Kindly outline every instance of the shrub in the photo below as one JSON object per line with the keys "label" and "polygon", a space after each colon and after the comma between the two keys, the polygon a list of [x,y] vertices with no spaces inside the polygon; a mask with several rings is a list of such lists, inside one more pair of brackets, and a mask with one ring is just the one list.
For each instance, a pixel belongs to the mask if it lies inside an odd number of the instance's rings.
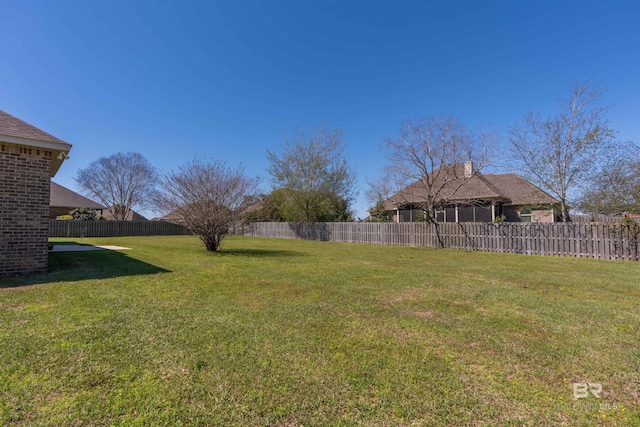
{"label": "shrub", "polygon": [[70,216],[75,220],[97,220],[97,213],[95,209],[87,208],[76,208],[70,211]]}

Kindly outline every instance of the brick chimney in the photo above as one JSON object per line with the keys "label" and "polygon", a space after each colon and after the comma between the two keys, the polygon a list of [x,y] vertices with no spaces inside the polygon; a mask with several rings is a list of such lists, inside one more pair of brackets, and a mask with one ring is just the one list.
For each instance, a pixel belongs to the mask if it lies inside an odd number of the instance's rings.
{"label": "brick chimney", "polygon": [[472,161],[468,161],[464,163],[464,177],[466,178],[470,178],[472,177],[474,172],[473,163]]}

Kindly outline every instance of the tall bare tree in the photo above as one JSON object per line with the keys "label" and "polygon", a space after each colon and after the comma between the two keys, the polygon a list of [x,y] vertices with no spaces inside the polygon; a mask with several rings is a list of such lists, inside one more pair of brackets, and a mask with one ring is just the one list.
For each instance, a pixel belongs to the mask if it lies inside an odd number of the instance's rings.
{"label": "tall bare tree", "polygon": [[614,146],[615,133],[608,125],[606,118],[608,108],[600,104],[602,91],[591,84],[590,79],[576,83],[568,97],[559,101],[560,111],[555,117],[543,118],[540,113],[529,112],[522,122],[513,126],[509,130],[512,156],[520,170],[533,182],[553,195],[560,201],[563,222],[569,221],[569,198],[589,176],[598,164]]}
{"label": "tall bare tree", "polygon": [[242,167],[234,169],[218,161],[204,162],[196,158],[186,165],[168,173],[160,180],[159,189],[156,198],[156,206],[165,212],[169,212],[170,220],[181,224],[201,239],[208,251],[216,251],[224,237],[228,234],[230,226],[241,219],[243,212],[247,205],[255,200],[258,179],[249,177],[245,173]]}
{"label": "tall bare tree", "polygon": [[342,131],[338,129],[330,130],[321,125],[314,133],[298,132],[285,140],[281,155],[267,149],[267,156],[270,163],[269,171],[275,188],[286,189],[290,197],[290,209],[292,219],[305,222],[325,221],[332,216],[328,211],[341,204],[347,205],[335,211],[340,212],[348,209],[349,204],[355,199],[357,193],[354,189],[355,181],[355,174],[344,157],[345,146]]}
{"label": "tall bare tree", "polygon": [[456,117],[436,116],[404,121],[395,137],[385,139],[384,144],[387,154],[388,162],[379,181],[372,183],[368,195],[370,201],[384,199],[395,193],[387,202],[395,204],[394,209],[402,205],[409,204],[423,212],[428,222],[436,223],[436,209],[440,206],[446,205],[449,200],[456,198],[458,190],[480,170],[487,165],[490,159],[491,145],[496,143],[497,137],[491,132],[472,132]]}
{"label": "tall bare tree", "polygon": [[157,171],[141,154],[132,152],[127,153],[121,152],[108,157],[104,157],[92,162],[86,168],[78,170],[75,181],[85,194],[100,201],[117,220],[125,220],[133,209],[143,209],[151,206],[153,202],[153,195],[157,179]]}

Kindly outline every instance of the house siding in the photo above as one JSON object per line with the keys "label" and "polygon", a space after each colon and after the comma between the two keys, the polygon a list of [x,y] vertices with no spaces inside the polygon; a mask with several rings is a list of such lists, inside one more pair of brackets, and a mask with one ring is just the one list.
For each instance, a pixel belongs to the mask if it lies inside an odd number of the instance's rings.
{"label": "house siding", "polygon": [[0,142],[0,275],[19,275],[45,272],[47,268],[51,159],[52,151],[26,146]]}

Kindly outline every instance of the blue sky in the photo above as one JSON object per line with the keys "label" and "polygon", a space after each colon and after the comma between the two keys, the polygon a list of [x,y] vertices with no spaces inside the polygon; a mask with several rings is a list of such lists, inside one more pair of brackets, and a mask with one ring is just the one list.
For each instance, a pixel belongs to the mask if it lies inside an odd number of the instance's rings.
{"label": "blue sky", "polygon": [[0,5],[0,108],[72,144],[71,159],[65,162],[54,181],[77,190],[72,176],[92,161],[120,151],[139,151],[163,172],[173,169],[197,156],[223,160],[232,165],[242,163],[249,174],[261,177],[265,191],[270,189],[265,149],[278,150],[285,136],[296,129],[309,130],[321,123],[344,130],[348,160],[357,171],[360,196],[354,207],[360,217],[365,215],[366,178],[374,178],[385,161],[380,145],[384,138],[395,134],[403,119],[434,115],[457,115],[470,126],[486,126],[504,134],[508,126],[520,120],[530,109],[553,115],[558,101],[576,81],[590,78],[608,88],[602,102],[613,105],[608,117],[622,140],[640,141],[640,1],[281,1],[158,1],[69,1],[1,0]]}

